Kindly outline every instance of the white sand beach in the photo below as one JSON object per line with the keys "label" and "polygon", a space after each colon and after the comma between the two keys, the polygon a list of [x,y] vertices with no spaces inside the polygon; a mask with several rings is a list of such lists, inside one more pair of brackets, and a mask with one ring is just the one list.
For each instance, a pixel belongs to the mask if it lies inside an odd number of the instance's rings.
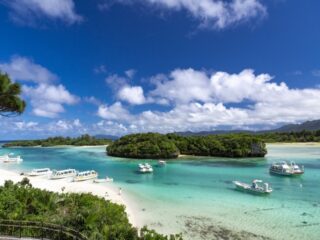
{"label": "white sand beach", "polygon": [[[131,224],[136,227],[140,226],[142,225],[137,223],[132,210],[132,206],[126,193],[123,188],[121,191],[121,194],[119,194],[119,188],[113,183],[94,183],[90,181],[78,182],[72,182],[71,179],[50,180],[45,176],[39,176],[37,177],[28,177],[33,187],[50,191],[57,192],[61,193],[62,191],[66,192],[79,193],[90,193],[97,196],[102,197],[115,203],[120,204],[125,206],[128,217]],[[22,176],[18,173],[11,171],[0,169],[0,185],[3,185],[6,180],[11,180],[16,183],[22,180],[26,176]]]}

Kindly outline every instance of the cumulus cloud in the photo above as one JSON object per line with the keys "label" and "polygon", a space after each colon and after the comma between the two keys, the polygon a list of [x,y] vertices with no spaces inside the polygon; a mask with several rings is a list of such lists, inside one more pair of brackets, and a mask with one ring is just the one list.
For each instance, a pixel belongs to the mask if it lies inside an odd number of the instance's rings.
{"label": "cumulus cloud", "polygon": [[52,20],[59,20],[71,24],[82,22],[83,18],[75,12],[75,5],[73,0],[2,0],[2,3],[10,9],[10,18],[15,22],[21,24],[34,25],[40,22],[41,19],[46,18]]}
{"label": "cumulus cloud", "polygon": [[189,13],[191,16],[199,21],[201,26],[211,28],[217,29],[221,29],[237,24],[241,23],[246,22],[253,19],[259,19],[264,17],[267,15],[267,11],[266,6],[262,4],[260,0],[188,0],[118,0],[114,1],[116,2],[128,5],[132,5],[135,3],[147,4],[154,7],[162,9],[166,9],[174,11],[181,11],[183,10]]}
{"label": "cumulus cloud", "polygon": [[72,94],[61,84],[57,84],[58,77],[46,68],[36,63],[32,60],[28,58],[14,55],[8,63],[0,63],[0,71],[8,73],[11,78],[15,81],[19,81],[23,82],[22,89],[23,95],[30,100],[31,105],[33,108],[32,112],[37,116],[52,118],[58,117],[60,113],[65,111],[63,104],[71,105],[77,103],[79,99],[78,97]]}
{"label": "cumulus cloud", "polygon": [[53,118],[57,117],[60,113],[64,112],[63,104],[67,104],[71,105],[77,103],[79,99],[75,96],[70,93],[63,85],[56,85],[40,84],[35,87],[24,86],[23,91],[25,95],[31,98],[31,104],[33,107],[33,113],[38,116]]}
{"label": "cumulus cloud", "polygon": [[37,83],[45,83],[52,82],[58,79],[58,77],[47,69],[38,64],[34,63],[32,59],[24,57],[19,56],[15,56],[11,58],[10,62],[6,63],[0,63],[0,70],[9,74],[12,79],[14,80],[29,81]]}
{"label": "cumulus cloud", "polygon": [[115,91],[117,91],[124,86],[127,85],[130,80],[125,76],[121,76],[117,74],[110,74],[105,80],[108,86],[112,88]]}
{"label": "cumulus cloud", "polygon": [[147,101],[146,100],[144,96],[143,89],[141,86],[125,86],[119,90],[118,94],[118,98],[123,101],[125,101],[131,104],[138,105],[143,104]]}
{"label": "cumulus cloud", "polygon": [[98,109],[97,115],[102,118],[105,119],[112,120],[129,121],[131,118],[131,116],[128,110],[124,108],[120,101],[115,103],[109,106],[107,105],[100,105]]}
{"label": "cumulus cloud", "polygon": [[[218,128],[249,128],[253,129],[259,126],[270,128],[281,124],[298,122],[320,118],[320,89],[316,88],[302,89],[291,89],[283,82],[275,82],[274,77],[267,73],[256,74],[250,69],[246,69],[238,73],[216,72],[209,73],[201,70],[189,69],[176,69],[167,75],[161,74],[151,78],[155,88],[145,94],[147,99],[161,99],[168,102],[168,110],[164,111],[148,110],[138,113],[132,114],[119,102],[110,106],[100,105],[98,115],[104,119],[118,123],[125,127],[127,132],[153,131],[168,132],[189,130],[193,131],[210,130]],[[123,134],[124,128],[120,127],[118,132]]]}

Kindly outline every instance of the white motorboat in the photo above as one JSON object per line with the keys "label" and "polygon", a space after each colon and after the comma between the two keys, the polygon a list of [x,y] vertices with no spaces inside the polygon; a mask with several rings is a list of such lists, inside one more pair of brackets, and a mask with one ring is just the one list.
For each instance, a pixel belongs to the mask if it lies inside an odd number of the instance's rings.
{"label": "white motorboat", "polygon": [[270,168],[269,170],[271,174],[279,175],[284,176],[295,176],[300,175],[304,173],[304,168],[303,166],[299,167],[298,165],[293,162],[292,161],[289,165],[286,161],[282,161],[282,162],[273,163]]}
{"label": "white motorboat", "polygon": [[9,156],[13,154],[8,154],[10,155],[1,156],[3,157],[2,160],[4,163],[19,163],[23,161],[23,159],[19,156],[13,157]]}
{"label": "white motorboat", "polygon": [[98,173],[97,172],[93,170],[89,170],[89,171],[78,172],[74,178],[73,179],[74,182],[90,180],[91,179],[96,179],[98,177]]}
{"label": "white motorboat", "polygon": [[102,183],[109,182],[113,182],[113,178],[105,177],[107,178],[101,179],[94,179],[94,181],[92,182],[97,183]]}
{"label": "white motorboat", "polygon": [[166,161],[164,160],[159,160],[158,163],[159,166],[163,166],[166,165]]}
{"label": "white motorboat", "polygon": [[59,170],[59,171],[54,170],[49,178],[53,180],[66,178],[73,177],[75,177],[77,173],[78,172],[74,169],[67,169],[63,170]]}
{"label": "white motorboat", "polygon": [[152,173],[153,171],[153,169],[151,165],[147,163],[143,164],[139,164],[139,172],[142,173]]}
{"label": "white motorboat", "polygon": [[[264,181],[260,180],[255,179],[257,180],[253,180],[251,185],[246,183],[243,183],[239,181],[233,181],[233,182],[235,185],[237,190],[245,191],[246,192],[258,194],[268,194],[272,192],[273,191],[271,187],[270,187],[268,183],[264,183],[262,182]],[[261,186],[257,183],[263,183],[263,185]]]}
{"label": "white motorboat", "polygon": [[52,171],[48,168],[44,168],[40,169],[34,169],[31,171],[25,174],[28,176],[39,176],[48,175],[52,174]]}

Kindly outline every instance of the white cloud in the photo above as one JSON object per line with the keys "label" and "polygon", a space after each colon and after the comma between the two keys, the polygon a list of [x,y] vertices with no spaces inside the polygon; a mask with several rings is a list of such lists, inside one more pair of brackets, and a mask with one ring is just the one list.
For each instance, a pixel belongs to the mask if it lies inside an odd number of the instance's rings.
{"label": "white cloud", "polygon": [[108,86],[112,88],[114,90],[118,90],[122,87],[128,84],[129,80],[127,77],[120,76],[117,74],[111,74],[113,75],[109,75],[105,80]]}
{"label": "white cloud", "polygon": [[90,126],[90,131],[88,130],[88,126],[82,124],[79,119],[70,120],[66,120],[62,119],[54,121],[46,122],[41,122],[27,121],[21,120],[19,116],[18,119],[6,118],[1,119],[0,124],[0,139],[4,140],[13,139],[34,139],[45,138],[55,136],[78,136],[82,134],[88,133],[92,134],[93,126]]}
{"label": "white cloud", "polygon": [[123,101],[125,101],[131,104],[136,105],[144,104],[146,101],[146,99],[145,99],[142,87],[138,86],[125,86],[119,90],[118,94],[118,98]]}
{"label": "white cloud", "polygon": [[[78,97],[72,94],[61,84],[56,84],[58,77],[46,68],[36,63],[32,60],[28,58],[19,56],[11,57],[11,61],[7,63],[0,63],[0,71],[6,72],[15,81],[20,81],[24,83],[22,86],[22,92],[23,96],[30,100],[31,105],[33,108],[33,113],[37,116],[52,118],[58,117],[60,113],[65,111],[63,105],[71,105],[76,103],[80,100]],[[32,85],[28,83],[32,81]]]}
{"label": "white cloud", "polygon": [[33,107],[33,113],[38,116],[53,118],[58,117],[59,113],[64,112],[63,104],[73,105],[79,101],[78,97],[73,95],[62,85],[57,85],[39,84],[38,86],[34,87],[27,86],[23,86],[23,93],[31,99],[31,104]]}
{"label": "white cloud", "polygon": [[142,0],[138,1],[134,0],[118,0],[116,1],[122,4],[132,4],[136,3],[147,4],[162,9],[166,9],[176,11],[180,11],[185,10],[192,16],[200,22],[202,27],[206,27],[210,28],[221,29],[237,24],[248,21],[254,19],[259,19],[264,17],[267,15],[267,11],[266,7],[262,4],[260,0],[189,0]]}
{"label": "white cloud", "polygon": [[28,122],[24,121],[20,121],[18,122],[14,122],[14,124],[18,130],[24,130],[22,131],[28,130],[32,130],[30,129],[34,130],[39,124],[38,122],[34,122],[32,121]]}
{"label": "white cloud", "polygon": [[131,116],[128,110],[125,109],[120,102],[117,102],[112,105],[108,106],[109,105],[100,105],[98,109],[97,115],[102,118],[104,119],[113,120],[118,120],[123,121],[121,120],[129,121],[131,118]]}
{"label": "white cloud", "polygon": [[[255,128],[259,127],[270,128],[282,124],[306,121],[320,118],[320,89],[316,88],[302,89],[291,89],[284,83],[278,83],[274,81],[272,76],[268,74],[255,74],[253,70],[246,69],[236,74],[232,74],[225,72],[215,72],[211,73],[190,69],[178,69],[173,71],[167,76],[162,74],[151,78],[156,88],[146,93],[148,99],[161,99],[168,102],[170,109],[165,111],[147,110],[133,115],[119,102],[109,106],[100,106],[98,115],[107,120],[120,124],[126,128],[126,133],[135,132],[157,131],[162,132],[211,130],[217,128]],[[119,134],[124,134],[124,127],[118,128]]]}
{"label": "white cloud", "polygon": [[9,63],[0,63],[0,70],[4,72],[8,73],[13,80],[29,81],[37,83],[45,83],[52,82],[58,79],[58,77],[47,69],[35,63],[31,59],[24,57],[18,56],[14,56]]}
{"label": "white cloud", "polygon": [[34,25],[42,22],[41,19],[46,18],[52,20],[59,20],[71,24],[80,22],[84,19],[75,12],[75,5],[73,0],[4,0],[2,1],[10,10],[10,16],[12,20],[20,24]]}

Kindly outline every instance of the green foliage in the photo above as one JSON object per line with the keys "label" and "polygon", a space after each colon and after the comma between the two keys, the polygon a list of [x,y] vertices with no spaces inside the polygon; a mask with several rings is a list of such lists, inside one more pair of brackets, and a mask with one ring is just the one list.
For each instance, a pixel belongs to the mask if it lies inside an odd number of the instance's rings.
{"label": "green foliage", "polygon": [[286,142],[290,143],[291,142],[320,142],[320,130],[313,131],[309,131],[303,130],[304,131],[296,132],[274,132],[270,133],[258,134],[257,137],[258,137],[269,143],[280,142]]}
{"label": "green foliage", "polygon": [[166,135],[155,133],[146,133],[144,134],[134,134],[125,136],[114,142],[107,147],[108,154],[112,156],[117,156],[131,158],[175,158],[179,155],[179,151],[175,144],[171,141],[170,141]]}
{"label": "green foliage", "polygon": [[200,136],[195,136],[185,137],[174,134],[163,135],[158,133],[145,133],[143,134],[134,134],[125,136],[114,142],[107,147],[107,151],[109,155],[114,156],[133,158],[174,158],[178,157],[179,153],[183,154],[201,156],[241,157],[262,157],[267,153],[265,144],[257,137],[243,134],[222,135]]}
{"label": "green foliage", "polygon": [[76,138],[64,137],[56,137],[50,138],[43,140],[30,140],[16,141],[4,144],[3,147],[13,147],[17,146],[24,147],[39,146],[46,147],[64,145],[82,146],[87,145],[89,146],[104,145],[110,144],[113,141],[106,139],[97,139],[86,134]]}
{"label": "green foliage", "polygon": [[6,74],[2,74],[0,70],[0,115],[5,116],[17,115],[21,114],[24,110],[26,106],[26,102],[22,100],[19,95],[21,94],[21,88],[20,84],[16,83],[12,83],[10,77]]}
{"label": "green foliage", "polygon": [[73,194],[75,193],[60,194],[34,188],[27,184],[28,180],[24,179],[21,183],[15,184],[11,181],[6,181],[4,186],[0,187],[0,219],[15,220],[23,220],[34,221],[57,224],[66,227],[74,229],[88,237],[88,239],[125,240],[181,240],[181,235],[174,235],[169,238],[146,228],[141,229],[141,238],[139,235],[137,229],[132,226],[129,222],[125,211],[125,207],[89,194]]}

